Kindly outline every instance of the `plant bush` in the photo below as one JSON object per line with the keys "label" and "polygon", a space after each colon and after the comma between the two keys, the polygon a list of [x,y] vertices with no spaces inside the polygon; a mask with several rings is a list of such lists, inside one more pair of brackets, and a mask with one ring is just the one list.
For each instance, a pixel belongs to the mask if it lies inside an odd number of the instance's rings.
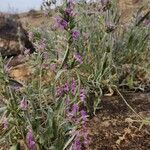
{"label": "plant bush", "polygon": [[[102,6],[98,3],[92,3],[88,4],[81,2],[75,4],[73,0],[69,0],[64,3],[56,14],[54,22],[51,26],[46,26],[36,29],[30,29],[33,33],[33,41],[36,48],[36,52],[30,56],[27,51],[25,55],[29,65],[32,67],[32,75],[27,82],[22,85],[18,83],[12,84],[8,74],[9,68],[1,57],[0,64],[0,95],[5,101],[5,105],[1,119],[2,130],[0,136],[0,142],[9,143],[12,149],[49,150],[63,150],[67,149],[74,150],[78,150],[85,149],[90,143],[90,138],[88,135],[87,126],[88,118],[94,115],[99,107],[102,95],[107,94],[112,91],[114,86],[118,87],[123,83],[132,89],[136,86],[144,88],[145,84],[144,80],[139,80],[136,76],[138,71],[138,67],[141,67],[145,77],[150,66],[148,62],[149,54],[149,45],[148,41],[149,37],[148,25],[143,24],[144,20],[148,18],[148,15],[142,16],[142,20],[139,24],[135,18],[126,26],[121,26],[119,21],[120,15],[116,5],[116,1],[106,1],[106,3],[102,0]],[[132,71],[123,70],[125,64]],[[32,33],[30,33],[30,38],[32,38]]]}

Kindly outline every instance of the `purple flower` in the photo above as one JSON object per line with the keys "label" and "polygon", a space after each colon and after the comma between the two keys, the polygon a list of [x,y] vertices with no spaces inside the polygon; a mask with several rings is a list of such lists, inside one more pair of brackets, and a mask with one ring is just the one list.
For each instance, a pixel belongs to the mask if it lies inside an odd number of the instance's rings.
{"label": "purple flower", "polygon": [[75,60],[81,64],[83,63],[83,59],[81,55],[78,53],[77,52],[74,56]]}
{"label": "purple flower", "polygon": [[72,37],[75,41],[76,40],[79,38],[80,34],[80,32],[76,30],[74,31],[72,31]]}
{"label": "purple flower", "polygon": [[71,112],[68,113],[68,116],[71,118],[76,116],[78,111],[79,111],[79,107],[78,104],[73,104],[73,106]]}
{"label": "purple flower", "polygon": [[87,130],[87,126],[83,125],[81,131],[80,130],[80,135],[82,135],[83,143],[84,147],[88,147],[91,141],[90,136],[89,138],[89,134]]}
{"label": "purple flower", "polygon": [[86,97],[86,93],[85,89],[81,89],[80,92],[80,100],[83,102],[85,102]]}
{"label": "purple flower", "polygon": [[24,97],[21,101],[20,106],[21,109],[25,111],[26,109],[27,111],[28,106],[28,102]]}
{"label": "purple flower", "polygon": [[67,29],[68,25],[68,22],[66,20],[62,20],[60,23],[60,27],[63,29]]}
{"label": "purple flower", "polygon": [[78,104],[74,104],[73,107],[72,112],[75,116],[76,115],[79,109],[79,108]]}
{"label": "purple flower", "polygon": [[85,125],[84,124],[81,128],[81,129],[74,131],[73,134],[74,135],[76,136],[72,145],[72,149],[74,150],[78,149],[79,150],[83,149],[83,146],[85,148],[89,146],[90,142],[90,139],[88,135],[89,135],[87,130],[87,126]]}
{"label": "purple flower", "polygon": [[76,85],[77,87],[76,82],[77,81],[73,80],[70,88],[71,88],[71,91],[74,96],[76,91]]}
{"label": "purple flower", "polygon": [[36,149],[36,144],[35,139],[31,130],[28,131],[30,132],[28,132],[26,137],[28,146],[30,150],[36,150],[37,148]]}
{"label": "purple flower", "polygon": [[69,92],[70,88],[69,89],[69,84],[67,83],[66,82],[63,88],[65,92]]}
{"label": "purple flower", "polygon": [[60,17],[61,16],[57,16],[55,19],[56,21],[55,22],[57,23],[54,24],[54,28],[67,29],[68,25],[68,22]]}
{"label": "purple flower", "polygon": [[88,121],[87,117],[88,118],[87,112],[85,110],[81,110],[80,113],[81,113],[81,117],[83,121],[84,122]]}
{"label": "purple flower", "polygon": [[65,11],[66,14],[72,17],[74,17],[76,14],[72,8],[66,8]]}
{"label": "purple flower", "polygon": [[53,63],[50,65],[50,69],[55,72],[56,72],[57,66],[55,63]]}
{"label": "purple flower", "polygon": [[9,124],[8,122],[8,118],[4,117],[2,122],[4,130],[5,129],[7,129]]}
{"label": "purple flower", "polygon": [[81,150],[82,148],[82,144],[80,140],[81,139],[75,139],[75,140],[72,146],[72,150]]}

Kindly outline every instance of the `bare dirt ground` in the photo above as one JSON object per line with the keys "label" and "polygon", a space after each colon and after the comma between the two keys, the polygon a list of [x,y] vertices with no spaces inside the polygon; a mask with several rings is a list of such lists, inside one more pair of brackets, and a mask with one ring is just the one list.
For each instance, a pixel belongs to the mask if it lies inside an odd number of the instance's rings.
{"label": "bare dirt ground", "polygon": [[[142,123],[140,120],[137,115],[134,114],[119,96],[113,96],[111,97],[103,97],[102,100],[101,105],[101,109],[97,112],[97,116],[96,116],[89,121],[89,129],[90,135],[92,140],[91,145],[88,149],[89,150],[149,150],[150,148],[150,124],[144,124],[142,127]],[[128,92],[123,94],[125,98],[132,107],[141,117],[145,118],[150,119],[150,93],[143,94],[141,93],[128,93]],[[136,120],[137,121],[132,121],[132,120]]]}

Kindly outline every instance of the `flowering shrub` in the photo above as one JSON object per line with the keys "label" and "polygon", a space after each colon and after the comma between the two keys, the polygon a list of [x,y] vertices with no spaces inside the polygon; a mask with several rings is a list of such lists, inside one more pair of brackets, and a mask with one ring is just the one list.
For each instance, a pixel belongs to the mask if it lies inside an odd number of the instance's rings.
{"label": "flowering shrub", "polygon": [[[36,53],[30,55],[27,49],[24,53],[24,57],[32,69],[32,73],[30,77],[25,83],[21,83],[9,78],[9,62],[4,59],[0,58],[0,95],[5,101],[5,106],[2,110],[2,117],[1,121],[3,128],[2,134],[0,134],[1,141],[5,142],[17,147],[23,147],[23,149],[36,150],[64,150],[68,149],[73,150],[83,150],[88,148],[91,140],[88,133],[88,123],[89,117],[95,115],[101,101],[101,96],[110,93],[114,86],[120,86],[122,83],[128,85],[143,87],[146,85],[142,80],[139,81],[134,73],[135,66],[139,65],[138,62],[141,62],[140,66],[145,67],[148,71],[149,65],[148,61],[149,55],[148,46],[148,25],[138,23],[135,17],[129,25],[124,28],[119,24],[119,15],[115,4],[113,0],[101,0],[100,5],[96,3],[85,4],[81,3],[76,3],[72,0],[67,0],[63,5],[59,7],[59,12],[55,18],[55,23],[50,27],[49,25],[36,29],[31,29],[32,32],[29,32],[29,38],[33,41],[36,48]],[[127,70],[122,70],[122,66],[127,63],[133,66],[132,72],[127,72],[126,77],[122,79],[122,72]],[[95,10],[92,14],[90,9]],[[144,18],[148,19],[146,14]]]}

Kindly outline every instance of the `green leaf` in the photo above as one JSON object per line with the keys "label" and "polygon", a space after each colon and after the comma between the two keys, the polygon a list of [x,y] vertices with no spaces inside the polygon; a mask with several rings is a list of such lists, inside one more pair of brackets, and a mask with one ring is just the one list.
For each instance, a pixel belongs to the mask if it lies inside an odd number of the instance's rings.
{"label": "green leaf", "polygon": [[64,69],[62,69],[58,71],[56,76],[55,77],[56,82],[58,79],[59,77],[60,79],[61,74],[67,70]]}
{"label": "green leaf", "polygon": [[71,138],[68,139],[70,140],[68,140],[63,148],[63,150],[65,150],[70,144],[73,140],[75,136],[74,134]]}

